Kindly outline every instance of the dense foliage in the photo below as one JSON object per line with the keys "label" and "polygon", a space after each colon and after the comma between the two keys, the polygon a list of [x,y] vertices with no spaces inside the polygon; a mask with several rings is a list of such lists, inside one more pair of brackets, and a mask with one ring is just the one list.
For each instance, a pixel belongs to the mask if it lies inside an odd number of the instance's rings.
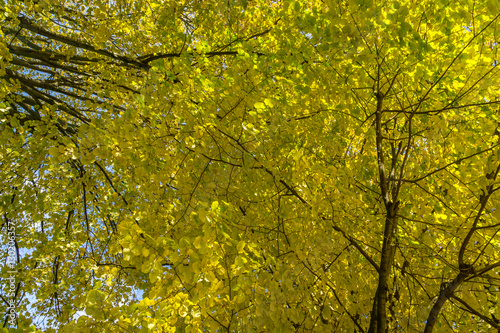
{"label": "dense foliage", "polygon": [[[500,332],[500,173],[500,80],[497,63],[500,6],[496,0],[454,2],[427,0],[173,1],[147,0],[3,0],[0,10],[0,208],[3,240],[2,261],[8,256],[6,225],[15,225],[17,327],[24,332],[426,332]],[[2,312],[7,308],[8,266],[3,271]]]}

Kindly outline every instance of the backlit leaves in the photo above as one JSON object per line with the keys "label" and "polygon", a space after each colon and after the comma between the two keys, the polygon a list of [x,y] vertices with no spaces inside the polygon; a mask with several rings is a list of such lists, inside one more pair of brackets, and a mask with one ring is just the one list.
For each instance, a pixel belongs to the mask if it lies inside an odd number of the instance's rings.
{"label": "backlit leaves", "polygon": [[132,332],[265,331],[337,332],[352,331],[478,331],[498,329],[499,216],[498,180],[499,160],[497,46],[497,3],[466,1],[452,5],[442,1],[206,1],[202,2],[146,1],[39,1],[8,1],[1,13],[0,66],[1,216],[16,224],[16,238],[21,255],[19,264],[18,327],[26,331]]}

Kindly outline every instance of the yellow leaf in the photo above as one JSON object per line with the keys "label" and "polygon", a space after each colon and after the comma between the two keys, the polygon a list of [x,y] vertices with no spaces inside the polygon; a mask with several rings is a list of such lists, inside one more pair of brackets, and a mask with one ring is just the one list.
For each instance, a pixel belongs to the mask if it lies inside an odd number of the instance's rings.
{"label": "yellow leaf", "polygon": [[241,241],[239,242],[238,242],[237,246],[237,250],[239,253],[242,252],[246,244],[246,242],[245,241]]}
{"label": "yellow leaf", "polygon": [[186,317],[188,313],[188,307],[185,305],[181,305],[178,310],[178,313],[180,317]]}
{"label": "yellow leaf", "polygon": [[273,101],[270,99],[266,98],[264,101],[265,105],[270,106],[268,107],[273,107],[274,105]]}
{"label": "yellow leaf", "polygon": [[261,102],[258,102],[254,104],[254,107],[257,109],[261,109],[265,108],[265,104]]}

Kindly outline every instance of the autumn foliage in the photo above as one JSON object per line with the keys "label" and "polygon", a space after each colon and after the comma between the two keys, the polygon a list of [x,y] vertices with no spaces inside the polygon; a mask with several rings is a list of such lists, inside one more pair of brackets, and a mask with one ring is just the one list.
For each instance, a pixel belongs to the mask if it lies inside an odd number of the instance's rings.
{"label": "autumn foliage", "polygon": [[[500,77],[498,71],[499,2],[495,0],[449,2],[437,0],[164,1],[156,0],[3,0],[0,7],[0,212],[2,216],[2,261],[7,257],[7,223],[16,225],[17,272],[15,297],[18,332],[493,332],[500,331]],[[1,312],[6,311],[7,266],[3,268]]]}

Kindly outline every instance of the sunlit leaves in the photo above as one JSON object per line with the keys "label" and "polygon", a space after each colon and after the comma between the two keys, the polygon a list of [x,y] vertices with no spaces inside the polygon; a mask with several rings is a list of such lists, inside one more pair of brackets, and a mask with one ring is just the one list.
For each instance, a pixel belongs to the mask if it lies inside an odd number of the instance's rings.
{"label": "sunlit leaves", "polygon": [[[9,2],[2,14],[2,40],[0,44],[1,213],[16,223],[22,257],[22,290],[36,298],[33,309],[25,301],[18,308],[23,315],[48,319],[35,321],[32,328],[87,332],[206,331],[295,331],[320,332],[368,330],[379,282],[387,281],[386,322],[390,331],[423,331],[436,298],[446,297],[435,331],[455,328],[464,331],[486,331],[496,323],[492,318],[498,297],[497,275],[499,266],[498,129],[497,21],[494,1],[481,3],[466,1],[452,6],[443,1],[228,1],[180,2],[168,1],[39,1]],[[384,228],[392,220],[397,226],[384,249]],[[469,274],[453,292],[443,292],[459,274]],[[389,258],[387,274],[380,269],[383,258]],[[32,325],[22,318],[18,325]]]}

